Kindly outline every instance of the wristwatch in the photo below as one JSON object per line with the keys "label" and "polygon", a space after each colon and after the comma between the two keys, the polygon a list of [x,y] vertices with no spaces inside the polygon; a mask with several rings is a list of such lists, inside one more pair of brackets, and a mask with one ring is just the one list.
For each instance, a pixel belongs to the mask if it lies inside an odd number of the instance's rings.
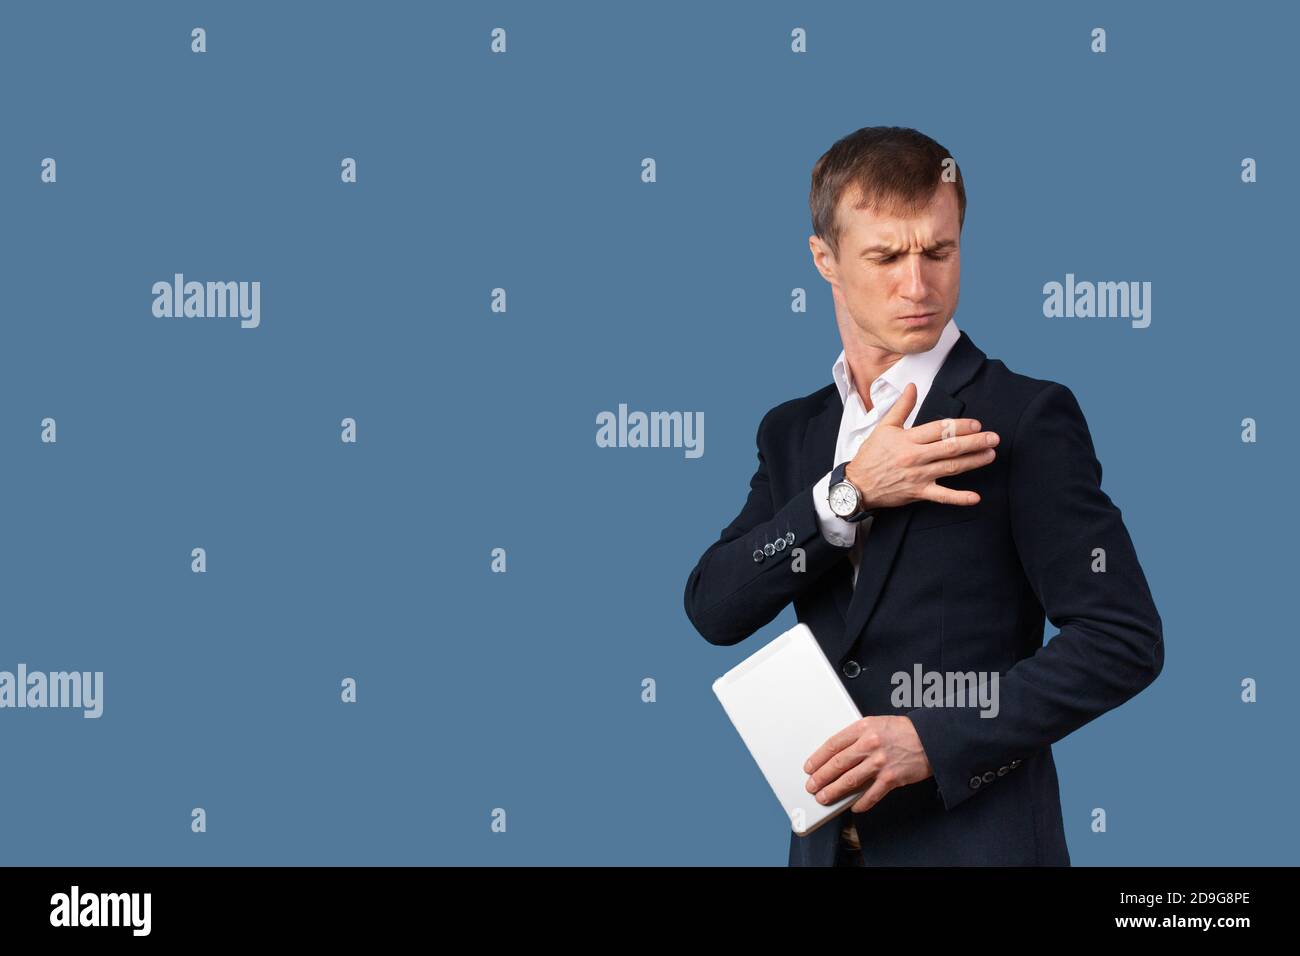
{"label": "wristwatch", "polygon": [[858,489],[846,478],[846,461],[836,466],[831,474],[828,495],[828,504],[833,514],[849,522],[858,522],[874,514],[877,509],[864,507],[863,499]]}

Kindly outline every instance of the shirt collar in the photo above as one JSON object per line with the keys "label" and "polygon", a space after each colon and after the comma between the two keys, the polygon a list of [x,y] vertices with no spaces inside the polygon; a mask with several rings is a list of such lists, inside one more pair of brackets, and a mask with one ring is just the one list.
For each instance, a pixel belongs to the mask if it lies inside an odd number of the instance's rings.
{"label": "shirt collar", "polygon": [[[906,354],[877,378],[872,386],[883,379],[900,393],[909,381],[917,384],[920,392],[922,383],[931,382],[959,337],[960,333],[953,318],[948,321],[934,347],[924,352]],[[832,367],[832,375],[843,403],[847,405],[849,395],[857,392],[843,348]]]}

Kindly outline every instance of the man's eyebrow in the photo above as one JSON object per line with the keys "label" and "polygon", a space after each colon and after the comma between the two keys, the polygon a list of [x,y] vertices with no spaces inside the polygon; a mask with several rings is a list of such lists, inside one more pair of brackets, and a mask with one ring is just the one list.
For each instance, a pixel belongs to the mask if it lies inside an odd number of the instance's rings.
{"label": "man's eyebrow", "polygon": [[[863,249],[860,254],[864,256],[875,253],[895,254],[899,253],[899,247],[888,243],[877,243]],[[934,252],[957,247],[957,241],[949,238],[931,244],[923,248],[925,252]]]}

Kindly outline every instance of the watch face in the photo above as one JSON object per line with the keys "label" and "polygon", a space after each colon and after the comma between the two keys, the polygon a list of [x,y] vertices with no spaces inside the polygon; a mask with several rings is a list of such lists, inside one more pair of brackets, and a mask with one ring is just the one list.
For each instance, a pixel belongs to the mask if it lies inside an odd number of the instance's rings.
{"label": "watch face", "polygon": [[842,482],[835,485],[830,491],[829,500],[830,507],[833,513],[840,517],[845,517],[852,514],[857,509],[857,494],[852,485],[846,482]]}

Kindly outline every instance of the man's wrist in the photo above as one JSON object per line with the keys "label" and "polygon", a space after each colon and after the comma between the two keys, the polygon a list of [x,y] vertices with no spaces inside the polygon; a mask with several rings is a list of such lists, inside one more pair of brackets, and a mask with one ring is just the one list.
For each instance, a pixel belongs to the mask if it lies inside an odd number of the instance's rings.
{"label": "man's wrist", "polygon": [[875,510],[866,492],[865,483],[861,477],[852,473],[852,466],[853,462],[848,462],[845,467],[845,480],[849,481],[857,490],[859,498],[859,507],[866,510]]}
{"label": "man's wrist", "polygon": [[874,510],[868,503],[860,487],[848,477],[848,467],[852,461],[847,461],[835,466],[830,479],[830,507],[841,519],[853,523],[860,522],[873,514]]}
{"label": "man's wrist", "polygon": [[832,512],[828,499],[831,472],[827,472],[815,484],[813,490],[813,500],[820,530],[824,539],[829,543],[838,547],[845,548],[852,546],[856,537],[857,525],[843,520]]}

